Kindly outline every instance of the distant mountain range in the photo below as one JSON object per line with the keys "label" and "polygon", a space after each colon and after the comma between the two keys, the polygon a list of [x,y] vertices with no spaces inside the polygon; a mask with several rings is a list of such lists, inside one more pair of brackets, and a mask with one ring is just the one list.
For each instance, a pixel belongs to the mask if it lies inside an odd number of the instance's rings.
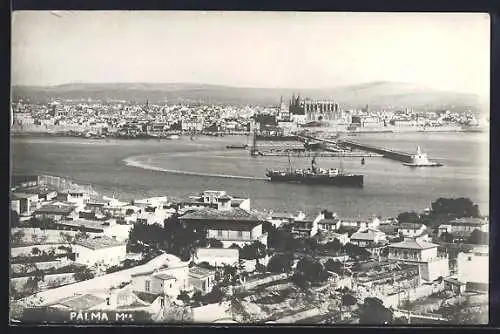
{"label": "distant mountain range", "polygon": [[37,86],[13,86],[13,99],[24,98],[33,101],[45,102],[55,99],[62,99],[123,100],[143,103],[147,100],[151,103],[167,101],[205,102],[226,104],[251,105],[278,105],[281,97],[287,102],[294,93],[306,97],[314,99],[334,99],[344,107],[359,107],[367,104],[372,107],[388,106],[418,108],[425,107],[445,108],[450,107],[459,108],[470,108],[477,109],[488,105],[478,95],[435,90],[424,86],[408,83],[380,81],[362,84],[323,89],[249,88],[202,84],[178,83],[119,83],[89,84],[79,83],[45,87]]}

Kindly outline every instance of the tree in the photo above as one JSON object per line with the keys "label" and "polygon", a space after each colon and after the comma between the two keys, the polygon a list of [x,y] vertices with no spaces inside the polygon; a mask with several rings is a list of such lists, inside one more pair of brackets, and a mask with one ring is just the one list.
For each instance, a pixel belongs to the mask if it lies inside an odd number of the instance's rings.
{"label": "tree", "polygon": [[384,306],[382,301],[377,298],[366,297],[364,301],[359,310],[359,324],[370,325],[377,325],[392,324],[393,320],[393,312]]}
{"label": "tree", "polygon": [[413,211],[411,212],[406,212],[400,213],[397,217],[398,222],[401,223],[418,223],[420,219],[420,215],[417,213]]}
{"label": "tree", "polygon": [[453,236],[452,234],[447,232],[443,232],[440,236],[439,239],[444,242],[451,243],[453,242]]}
{"label": "tree", "polygon": [[489,242],[489,233],[480,231],[481,230],[475,229],[471,234],[468,240],[468,243],[472,244],[481,245],[487,245]]}
{"label": "tree", "polygon": [[324,247],[327,251],[337,253],[342,249],[342,244],[338,239],[334,239],[334,240],[327,243],[326,243]]}
{"label": "tree", "polygon": [[73,274],[74,279],[77,281],[82,281],[89,280],[95,277],[95,274],[88,268],[84,267]]}
{"label": "tree", "polygon": [[446,216],[449,218],[478,217],[480,216],[478,205],[474,204],[469,198],[440,198],[431,204],[431,213],[436,216]]}
{"label": "tree", "polygon": [[82,225],[80,228],[79,232],[75,235],[75,239],[80,240],[84,240],[88,238],[89,236],[89,235],[86,231],[84,226]]}
{"label": "tree", "polygon": [[317,283],[325,281],[329,276],[327,272],[323,266],[320,262],[310,257],[305,257],[300,260],[297,264],[296,272],[304,276],[306,280],[312,283]]}
{"label": "tree", "polygon": [[238,244],[234,243],[228,248],[237,249],[239,249],[240,251],[241,248]]}
{"label": "tree", "polygon": [[37,256],[41,255],[42,252],[41,251],[38,247],[33,247],[31,250],[31,254],[35,256]]}
{"label": "tree", "polygon": [[74,243],[74,238],[71,234],[62,232],[59,233],[59,234],[61,242],[64,243],[68,244],[69,247],[71,248],[71,247]]}
{"label": "tree", "polygon": [[267,265],[267,270],[273,273],[282,273],[289,272],[292,270],[293,260],[293,256],[290,254],[278,254],[271,257]]}
{"label": "tree", "polygon": [[254,241],[252,244],[246,245],[240,250],[240,257],[241,259],[252,260],[264,257],[266,254],[266,247],[265,245],[258,241]]}
{"label": "tree", "polygon": [[10,225],[11,227],[15,227],[19,226],[20,222],[19,215],[17,212],[18,211],[10,210]]}
{"label": "tree", "polygon": [[185,291],[184,290],[180,292],[180,293],[177,297],[177,299],[181,301],[185,304],[188,304],[190,300],[190,298],[189,294]]}
{"label": "tree", "polygon": [[21,245],[25,236],[25,235],[24,231],[20,230],[11,234],[11,246],[17,246]]}
{"label": "tree", "polygon": [[343,265],[340,261],[336,260],[330,259],[325,262],[324,267],[329,271],[334,272],[338,274],[340,274],[342,273]]}
{"label": "tree", "polygon": [[357,299],[353,296],[350,294],[343,294],[341,298],[342,305],[348,307],[352,306],[357,304]]}

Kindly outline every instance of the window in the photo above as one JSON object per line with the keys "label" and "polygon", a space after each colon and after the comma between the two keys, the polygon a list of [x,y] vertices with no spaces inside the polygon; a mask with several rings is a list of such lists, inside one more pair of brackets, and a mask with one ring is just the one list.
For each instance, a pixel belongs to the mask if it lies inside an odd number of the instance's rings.
{"label": "window", "polygon": [[205,291],[206,289],[206,281],[202,281],[202,290]]}
{"label": "window", "polygon": [[218,237],[222,237],[222,233],[223,231],[222,230],[218,230],[217,233],[218,233]]}
{"label": "window", "polygon": [[145,290],[146,292],[150,292],[151,284],[152,283],[148,280],[146,280],[145,283]]}

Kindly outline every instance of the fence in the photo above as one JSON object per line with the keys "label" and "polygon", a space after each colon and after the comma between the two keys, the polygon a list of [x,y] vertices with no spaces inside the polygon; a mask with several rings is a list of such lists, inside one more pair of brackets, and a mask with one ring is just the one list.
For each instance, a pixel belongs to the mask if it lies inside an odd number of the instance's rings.
{"label": "fence", "polygon": [[439,292],[444,291],[444,284],[435,284],[431,285],[425,285],[413,288],[410,288],[391,295],[380,296],[384,303],[387,307],[391,306],[395,308],[399,307],[400,304],[406,301],[414,301],[421,298],[426,297]]}

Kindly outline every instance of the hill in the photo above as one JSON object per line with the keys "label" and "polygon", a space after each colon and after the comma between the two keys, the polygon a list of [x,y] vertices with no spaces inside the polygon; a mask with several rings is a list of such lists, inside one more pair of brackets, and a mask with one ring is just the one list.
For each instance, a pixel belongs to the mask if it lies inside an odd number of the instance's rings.
{"label": "hill", "polygon": [[278,105],[281,95],[286,100],[290,99],[293,93],[316,99],[335,99],[345,107],[359,107],[367,104],[373,107],[387,106],[420,108],[425,107],[446,107],[451,106],[467,108],[476,108],[482,103],[477,95],[453,92],[439,91],[423,86],[407,83],[381,81],[363,84],[323,89],[253,88],[201,84],[181,83],[126,83],[82,84],[78,83],[44,87],[36,86],[13,86],[13,99],[26,98],[32,101],[46,102],[55,99],[64,99],[121,100],[141,102],[162,102],[167,100],[172,102],[185,101],[192,102],[199,101],[224,104],[257,105]]}

